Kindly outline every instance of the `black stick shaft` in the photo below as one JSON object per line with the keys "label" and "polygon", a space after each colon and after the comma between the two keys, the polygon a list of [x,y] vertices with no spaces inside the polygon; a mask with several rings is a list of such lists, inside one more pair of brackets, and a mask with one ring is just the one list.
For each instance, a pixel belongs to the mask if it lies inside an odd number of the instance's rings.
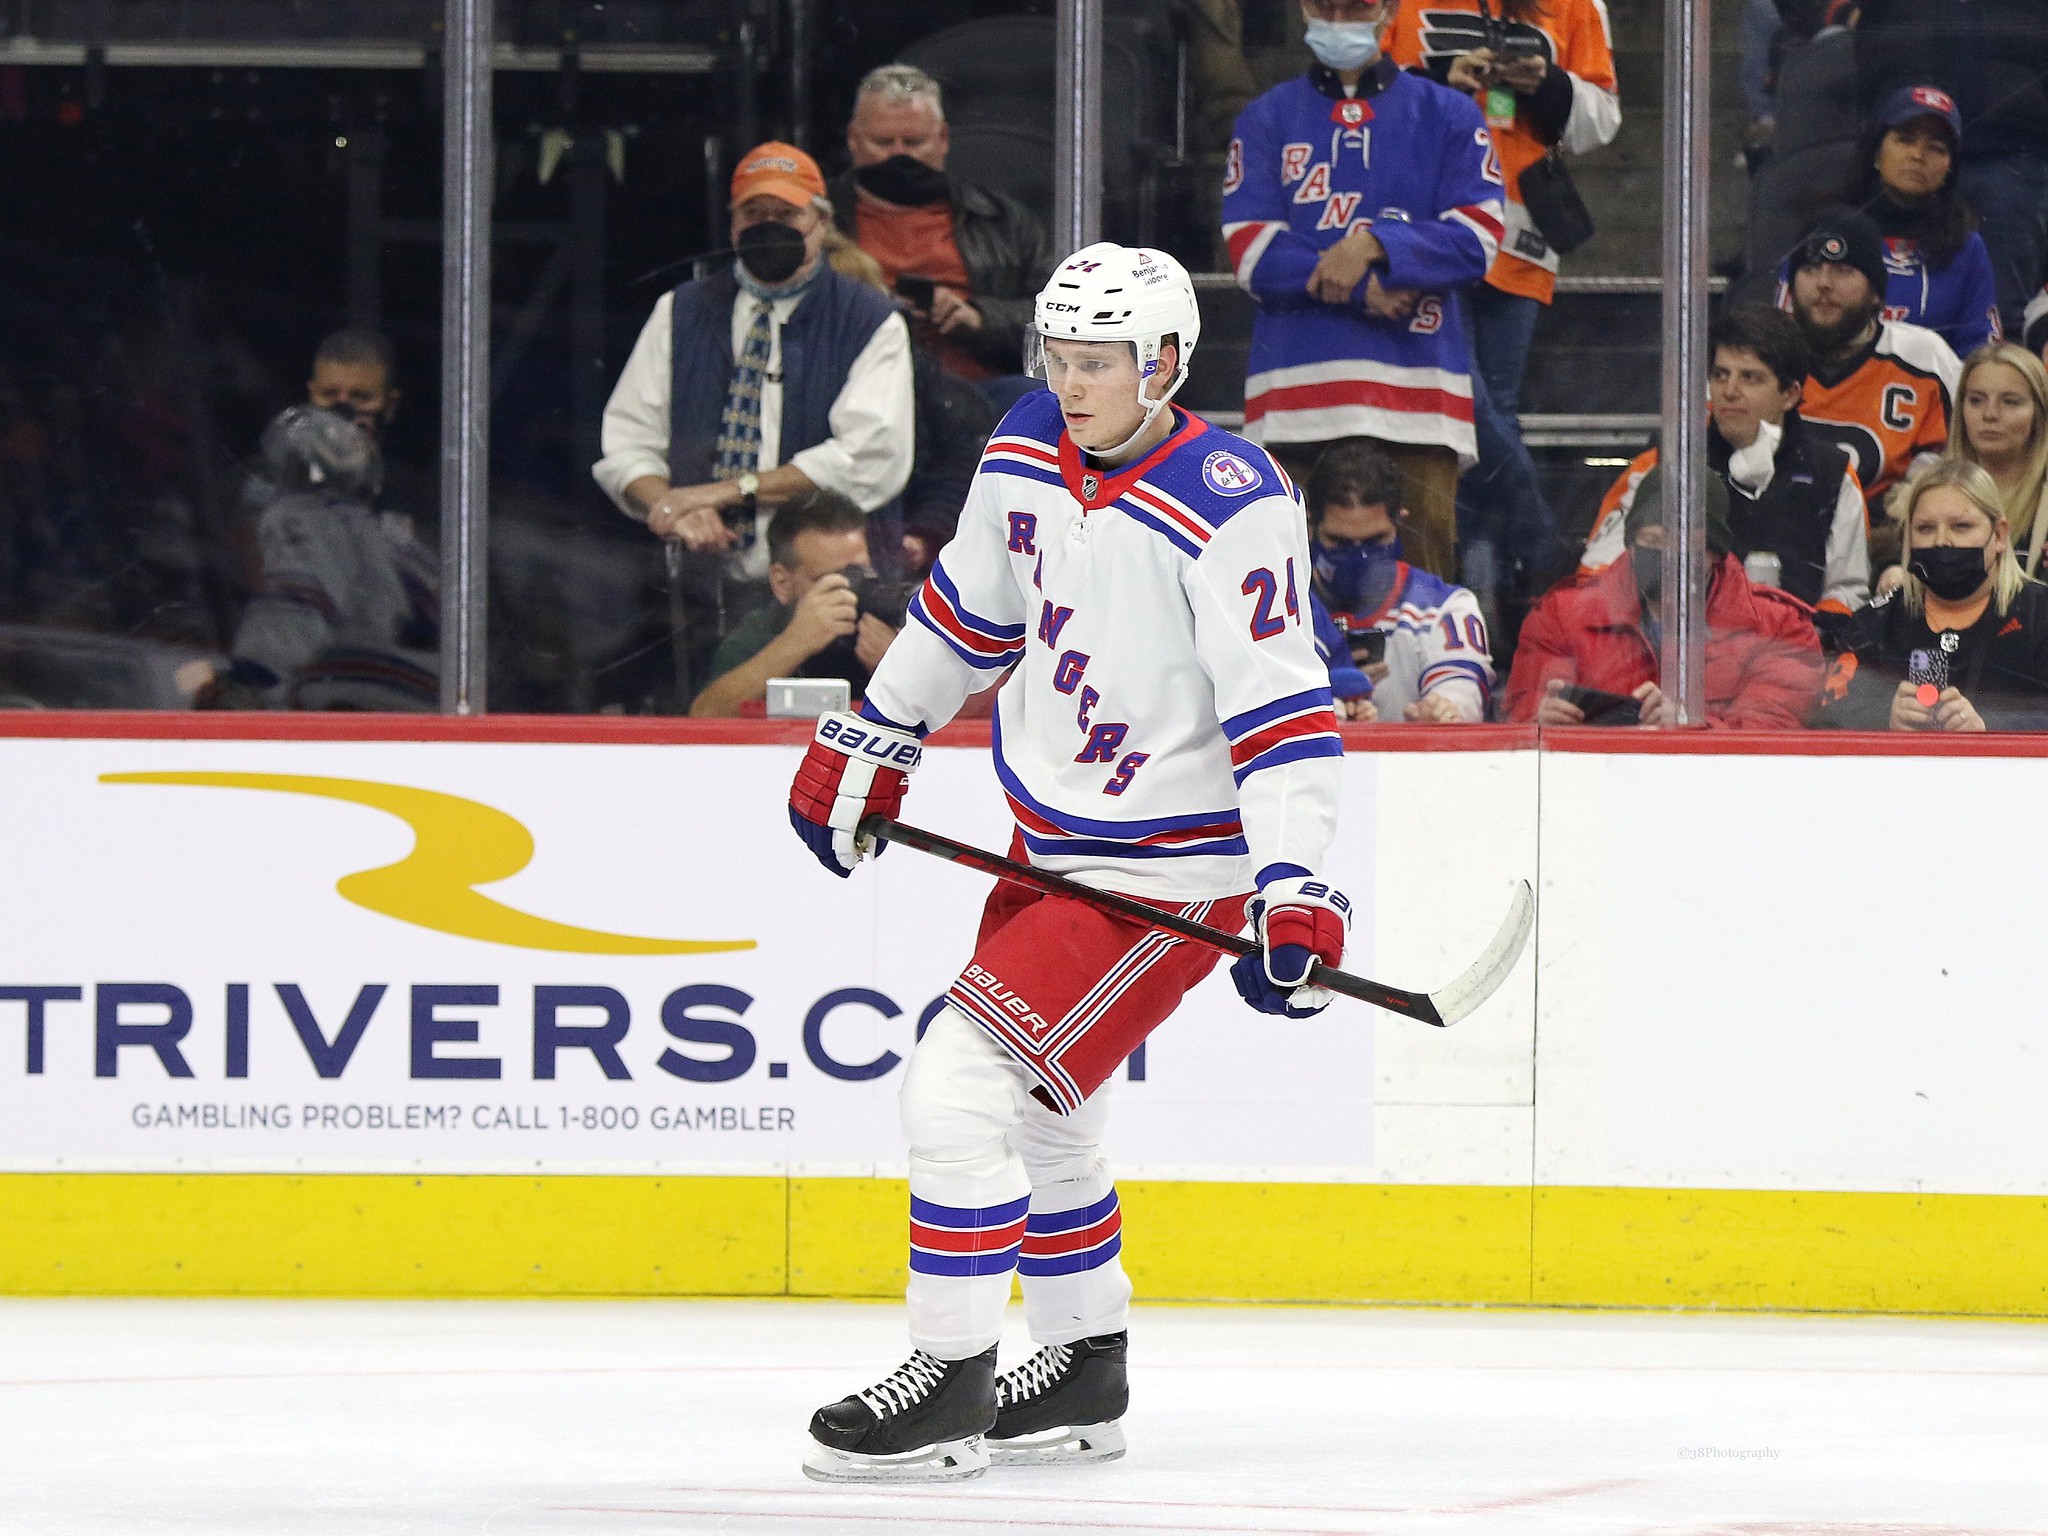
{"label": "black stick shaft", "polygon": [[[1070,897],[1236,957],[1258,952],[1257,942],[1187,919],[1131,897],[1090,887],[1060,875],[878,815],[865,818],[860,825],[861,835],[894,842],[1039,891]],[[1399,989],[1316,962],[1306,983],[1407,1016],[1439,1024],[1437,1008],[1426,994]]]}

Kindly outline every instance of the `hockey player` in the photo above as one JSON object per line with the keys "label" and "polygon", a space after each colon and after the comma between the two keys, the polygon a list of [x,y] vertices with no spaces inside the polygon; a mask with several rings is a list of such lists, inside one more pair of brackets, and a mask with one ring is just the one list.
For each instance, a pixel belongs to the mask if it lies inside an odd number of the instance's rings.
{"label": "hockey player", "polygon": [[1335,445],[1320,457],[1306,484],[1314,578],[1312,588],[1318,648],[1328,666],[1342,716],[1359,722],[1470,723],[1485,719],[1495,677],[1484,618],[1473,592],[1410,566],[1402,556],[1402,524],[1406,522],[1398,475],[1385,455],[1372,444],[1354,441]]}
{"label": "hockey player", "polygon": [[1456,475],[1477,460],[1470,351],[1453,295],[1486,276],[1499,250],[1503,227],[1504,174],[1478,107],[1464,94],[1400,69],[1380,52],[1399,0],[1305,0],[1309,44],[1319,66],[1264,93],[1240,114],[1226,162],[1222,229],[1237,282],[1259,301],[1246,382],[1246,434],[1298,465],[1338,438],[1365,437],[1386,445],[1409,486],[1415,563],[1446,578],[1455,574]]}
{"label": "hockey player", "polygon": [[[1180,264],[1159,251],[1095,244],[1068,257],[1036,300],[1030,370],[1047,383],[1010,410],[984,454],[954,537],[912,604],[911,621],[877,669],[860,713],[824,717],[791,791],[791,822],[828,870],[843,876],[874,851],[857,829],[867,814],[896,815],[925,736],[1008,668],[994,726],[995,769],[1019,825],[1012,850],[1039,866],[1236,932],[1249,911],[1262,948],[1232,965],[1234,984],[1255,1009],[1299,1018],[1322,1008],[1331,994],[1302,985],[1314,960],[1340,960],[1350,904],[1319,876],[1334,832],[1340,750],[1327,679],[1305,622],[1309,559],[1300,504],[1265,452],[1172,406],[1200,332],[1194,288]],[[805,1471],[821,1481],[974,1477],[996,1460],[1094,1460],[1122,1454],[1128,1284],[1121,1266],[1119,1201],[1101,1150],[1105,1079],[1214,965],[1213,954],[1082,902],[998,884],[985,906],[975,952],[911,1057],[900,1099],[910,1163],[910,1359],[882,1381],[815,1414]],[[1013,1272],[1020,1274],[1036,1354],[998,1378],[995,1349]]]}

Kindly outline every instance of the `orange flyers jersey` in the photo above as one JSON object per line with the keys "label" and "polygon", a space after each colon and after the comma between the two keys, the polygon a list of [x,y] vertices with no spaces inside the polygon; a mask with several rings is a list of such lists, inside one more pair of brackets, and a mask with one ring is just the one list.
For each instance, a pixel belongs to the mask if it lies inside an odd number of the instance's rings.
{"label": "orange flyers jersey", "polygon": [[[1619,130],[1620,114],[1606,0],[1544,0],[1522,18],[1494,23],[1511,43],[1533,44],[1570,87],[1568,97],[1555,91],[1521,99],[1511,121],[1498,123],[1489,115],[1489,128],[1507,174],[1507,231],[1487,280],[1496,288],[1549,302],[1554,291],[1558,257],[1531,222],[1519,193],[1520,175],[1556,142],[1568,153],[1582,153],[1610,142]],[[1385,44],[1387,55],[1403,68],[1422,69],[1440,81],[1454,58],[1489,45],[1489,18],[1499,18],[1504,0],[1409,0],[1397,12]],[[1484,113],[1488,99],[1483,92],[1477,99]]]}
{"label": "orange flyers jersey", "polygon": [[1866,494],[1873,522],[1882,517],[1884,498],[1904,478],[1917,457],[1945,452],[1955,391],[1959,387],[1961,366],[1952,349],[1932,330],[1900,322],[1885,322],[1870,355],[1840,376],[1816,371],[1806,382],[1800,413],[1812,429],[1845,449]]}

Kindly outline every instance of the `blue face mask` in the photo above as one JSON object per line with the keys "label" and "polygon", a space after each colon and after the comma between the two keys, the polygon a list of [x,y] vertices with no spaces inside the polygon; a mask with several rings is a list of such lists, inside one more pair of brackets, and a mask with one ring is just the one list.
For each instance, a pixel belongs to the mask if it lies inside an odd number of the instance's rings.
{"label": "blue face mask", "polygon": [[1361,70],[1376,62],[1380,55],[1380,25],[1376,23],[1343,22],[1309,19],[1306,23],[1306,43],[1323,66],[1342,72]]}
{"label": "blue face mask", "polygon": [[1334,547],[1317,542],[1312,545],[1313,568],[1332,612],[1358,616],[1371,614],[1381,606],[1392,591],[1401,554],[1399,536],[1387,542]]}

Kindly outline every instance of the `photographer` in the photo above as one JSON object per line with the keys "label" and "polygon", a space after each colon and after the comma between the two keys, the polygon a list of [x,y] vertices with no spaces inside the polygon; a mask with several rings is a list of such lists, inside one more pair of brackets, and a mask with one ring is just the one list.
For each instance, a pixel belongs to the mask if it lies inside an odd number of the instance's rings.
{"label": "photographer", "polygon": [[728,717],[740,714],[743,705],[764,699],[768,680],[775,677],[845,678],[855,700],[863,696],[871,674],[901,628],[910,591],[906,583],[877,581],[871,569],[866,518],[850,500],[819,490],[783,505],[770,522],[768,579],[775,603],[748,614],[719,647],[713,662],[714,678],[693,701],[692,717]]}

